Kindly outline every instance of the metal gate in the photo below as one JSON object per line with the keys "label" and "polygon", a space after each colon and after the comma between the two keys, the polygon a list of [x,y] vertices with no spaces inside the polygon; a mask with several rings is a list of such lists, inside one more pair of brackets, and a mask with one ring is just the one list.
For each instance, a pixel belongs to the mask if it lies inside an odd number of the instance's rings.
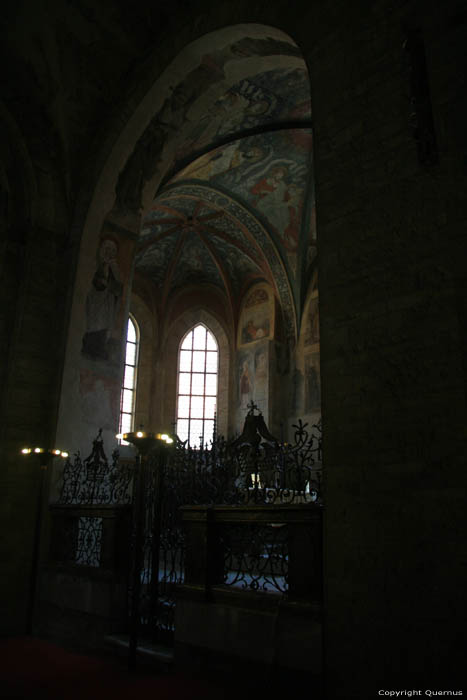
{"label": "metal gate", "polygon": [[[171,646],[174,638],[177,586],[184,582],[185,536],[180,508],[186,505],[269,505],[315,502],[321,499],[321,426],[315,424],[313,434],[308,433],[306,424],[298,420],[292,443],[278,442],[267,430],[263,418],[250,409],[242,435],[229,443],[217,436],[211,444],[194,449],[177,440],[171,448],[158,448],[140,458],[134,489],[134,518],[129,599],[130,655],[135,653],[137,640],[143,640]],[[255,581],[254,590],[258,590],[258,576],[232,571],[232,552],[226,548],[224,583],[229,585],[248,580]],[[279,579],[287,581],[283,570],[287,563],[285,554],[277,564],[280,569]],[[277,550],[277,543],[264,541],[264,552]],[[246,554],[241,561],[252,561],[255,557]],[[271,530],[269,537],[277,538],[277,532]],[[234,535],[233,530],[228,537],[230,541]],[[286,585],[279,591],[286,592]]]}
{"label": "metal gate", "polygon": [[183,582],[184,566],[184,538],[178,509],[186,498],[182,491],[174,488],[169,479],[169,466],[166,452],[158,449],[146,456],[141,457],[137,463],[134,490],[133,529],[131,547],[131,571],[129,579],[129,604],[130,656],[138,638],[157,643],[172,644],[174,632],[175,595],[176,585]]}
{"label": "metal gate", "polygon": [[[113,571],[120,576],[127,570],[127,621],[122,623],[130,637],[130,659],[135,657],[138,639],[168,645],[173,643],[177,587],[184,582],[185,564],[185,536],[180,508],[186,505],[237,505],[258,507],[316,502],[321,501],[321,425],[312,426],[311,432],[300,420],[293,426],[294,434],[290,442],[278,441],[269,433],[261,415],[255,415],[256,407],[251,406],[247,416],[243,433],[230,443],[217,436],[209,446],[201,445],[197,450],[177,440],[170,448],[156,449],[132,461],[120,459],[115,449],[109,462],[104,452],[101,430],[93,443],[91,454],[82,460],[79,453],[68,459],[62,475],[60,494],[55,505],[57,527],[53,528],[52,543],[56,559],[85,571],[100,568]],[[234,526],[225,524],[220,535],[223,542],[223,583],[227,586],[248,587],[252,590],[272,590],[286,594],[288,558],[285,529],[257,528],[253,523],[251,533],[237,532]],[[129,534],[125,522],[130,507],[133,515]]]}

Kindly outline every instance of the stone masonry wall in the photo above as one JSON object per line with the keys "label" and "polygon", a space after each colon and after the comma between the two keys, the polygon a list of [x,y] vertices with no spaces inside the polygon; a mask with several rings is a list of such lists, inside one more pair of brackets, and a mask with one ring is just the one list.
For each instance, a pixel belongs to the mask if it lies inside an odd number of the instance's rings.
{"label": "stone masonry wall", "polygon": [[[374,2],[365,14],[349,12],[349,4],[333,4],[346,23],[323,34],[308,55],[314,108],[317,221],[320,268],[321,361],[326,479],[326,651],[330,697],[373,697],[378,689],[409,682],[448,688],[459,683],[461,625],[455,621],[463,607],[464,576],[462,527],[466,416],[462,310],[465,306],[465,273],[460,274],[458,259],[465,260],[466,240],[458,228],[465,219],[458,196],[465,182],[465,145],[447,137],[446,122],[457,109],[461,84],[455,65],[465,45],[465,24],[457,23],[455,3],[424,6],[413,16],[405,3]],[[405,49],[406,27],[418,22],[423,33],[440,164],[429,167],[420,164],[411,126],[410,77]]]}

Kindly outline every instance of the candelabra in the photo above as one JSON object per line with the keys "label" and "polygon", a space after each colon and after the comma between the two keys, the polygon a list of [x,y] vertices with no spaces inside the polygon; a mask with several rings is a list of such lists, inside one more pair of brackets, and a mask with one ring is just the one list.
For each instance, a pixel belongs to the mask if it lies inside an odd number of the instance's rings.
{"label": "candelabra", "polygon": [[29,578],[29,589],[27,607],[26,627],[28,635],[32,633],[37,584],[39,572],[40,550],[40,546],[42,523],[43,502],[47,472],[53,458],[58,457],[64,459],[68,458],[68,453],[59,449],[51,449],[40,447],[25,447],[21,450],[21,454],[26,457],[35,458],[37,464],[39,468],[39,481],[37,493],[35,519],[35,526],[30,577]]}
{"label": "candelabra", "polygon": [[[135,432],[119,434],[116,437],[133,445],[137,450],[135,477],[133,489],[133,562],[131,579],[129,647],[128,658],[128,666],[132,671],[136,665],[136,657],[140,623],[141,576],[144,564],[143,552],[145,517],[147,504],[148,478],[148,456],[155,451],[159,451],[158,469],[155,475],[155,487],[158,492],[161,485],[161,470],[165,464],[168,455],[167,448],[175,441],[168,434],[148,432],[141,429]],[[157,607],[158,591],[160,521],[160,499],[158,493],[155,500],[155,509],[152,534],[152,560],[151,599]]]}

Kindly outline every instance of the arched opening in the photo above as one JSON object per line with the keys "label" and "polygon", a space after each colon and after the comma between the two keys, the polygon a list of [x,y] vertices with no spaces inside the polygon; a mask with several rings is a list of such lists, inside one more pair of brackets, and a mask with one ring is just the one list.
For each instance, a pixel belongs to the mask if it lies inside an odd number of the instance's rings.
{"label": "arched opening", "polygon": [[[162,113],[177,115],[178,132],[161,148],[159,160],[144,188],[144,209],[135,255],[134,288],[149,294],[167,328],[177,314],[189,311],[194,294],[197,305],[212,310],[212,304],[227,331],[232,350],[230,368],[230,396],[227,421],[231,434],[242,429],[247,397],[258,402],[268,422],[276,431],[299,415],[319,419],[319,397],[309,395],[320,387],[306,380],[308,345],[302,341],[299,332],[313,274],[316,251],[310,93],[306,65],[293,41],[283,35],[265,49],[266,28],[255,27],[255,36],[248,37],[248,27],[241,27],[245,34],[220,47],[214,62],[212,52],[203,55],[198,66],[180,78],[162,112],[152,121],[152,130],[135,148],[141,152],[163,127]],[[119,176],[117,209],[121,212],[131,207],[124,185],[137,161],[136,157]],[[270,330],[245,340],[243,324],[263,314]],[[252,303],[248,320],[244,315],[245,303],[257,285],[269,290],[268,304]],[[152,201],[148,198],[149,187],[154,188]],[[245,376],[248,368],[248,393]]]}
{"label": "arched opening", "polygon": [[[114,403],[123,374],[123,331],[133,291],[158,318],[158,335],[151,350],[154,366],[152,393],[158,395],[147,414],[150,429],[171,429],[179,396],[167,351],[172,325],[184,314],[199,308],[216,318],[226,333],[230,359],[225,389],[229,397],[221,421],[230,436],[241,429],[244,409],[240,378],[246,364],[250,369],[251,396],[259,397],[266,420],[276,431],[317,403],[304,398],[304,347],[299,334],[316,251],[310,91],[306,64],[293,39],[277,29],[256,25],[238,25],[207,35],[190,44],[161,76],[150,107],[145,100],[146,116],[115,184],[115,201],[102,223],[97,252],[108,238],[116,241],[117,254],[113,264],[121,287],[106,335],[111,354],[107,357],[76,357],[76,338],[70,370],[81,395],[105,391],[109,415],[104,428],[110,434],[117,430]],[[258,334],[247,343],[242,338],[243,309],[251,291],[260,284],[269,290],[267,313],[276,320],[267,335]],[[75,307],[87,297],[95,275],[96,253],[84,244]],[[85,318],[73,325],[73,333],[86,332]],[[266,313],[265,307],[256,303],[249,315]],[[86,421],[73,404],[73,420]]]}
{"label": "arched opening", "polygon": [[[126,335],[123,380],[121,392],[119,424],[118,434],[131,432],[135,426],[136,395],[139,352],[140,334],[138,326],[134,317],[130,314],[128,318]],[[121,439],[121,444],[128,444],[128,443]]]}
{"label": "arched opening", "polygon": [[219,355],[217,339],[205,325],[198,324],[187,333],[181,342],[178,355],[176,432],[180,440],[187,441],[192,448],[209,443],[214,435],[216,411],[217,407]]}

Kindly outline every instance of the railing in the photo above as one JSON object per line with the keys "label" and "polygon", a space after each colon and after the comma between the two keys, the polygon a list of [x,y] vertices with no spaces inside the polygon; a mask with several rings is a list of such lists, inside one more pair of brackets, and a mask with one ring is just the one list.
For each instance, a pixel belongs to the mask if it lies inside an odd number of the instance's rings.
{"label": "railing", "polygon": [[215,588],[228,587],[255,592],[275,592],[291,598],[319,602],[322,598],[322,506],[314,503],[304,504],[222,506],[186,506],[181,509],[186,535],[185,585],[200,589],[209,596]]}
{"label": "railing", "polygon": [[309,433],[305,424],[298,420],[291,442],[278,442],[268,431],[261,416],[256,416],[251,408],[242,435],[231,443],[218,436],[210,445],[194,449],[177,441],[163,465],[156,454],[149,454],[146,465],[144,512],[141,517],[142,532],[137,534],[135,506],[132,502],[135,462],[120,460],[116,449],[108,462],[104,451],[101,430],[93,443],[91,454],[83,460],[78,452],[66,462],[58,502],[51,506],[52,524],[51,559],[56,564],[77,567],[91,577],[109,569],[123,577],[136,562],[135,551],[141,551],[139,608],[141,625],[160,639],[169,639],[173,633],[177,590],[184,585],[202,589],[207,594],[219,585],[226,590],[261,592],[319,600],[321,580],[321,515],[322,508],[321,427],[318,423]]}
{"label": "railing", "polygon": [[93,443],[92,450],[89,456],[83,460],[79,452],[75,453],[72,459],[68,458],[65,464],[62,476],[62,483],[57,503],[61,505],[115,505],[130,504],[132,499],[131,484],[132,486],[134,462],[128,460],[124,461],[120,460],[119,452],[116,448],[112,453],[110,463],[107,458],[103,447],[102,430],[101,429]]}
{"label": "railing", "polygon": [[68,458],[64,466],[61,481],[61,488],[57,502],[50,506],[52,520],[51,561],[68,566],[89,567],[93,569],[121,569],[128,564],[128,546],[124,546],[129,541],[134,461],[120,461],[118,450],[113,450],[110,463],[103,448],[102,431],[99,431],[88,457],[82,459],[79,452]]}
{"label": "railing", "polygon": [[50,552],[50,560],[55,564],[68,567],[87,567],[91,569],[125,573],[128,567],[128,545],[131,527],[131,507],[125,504],[119,505],[68,505],[52,504],[50,508],[52,522]]}
{"label": "railing", "polygon": [[[234,441],[228,442],[221,437],[215,439],[211,445],[194,449],[179,442],[171,456],[168,467],[167,487],[176,489],[183,494],[181,504],[223,504],[228,505],[253,504],[322,503],[322,440],[320,423],[313,425],[310,432],[300,419],[293,427],[294,433],[291,442],[278,442],[267,432],[268,439],[263,439],[257,424]],[[262,419],[262,416],[249,415],[253,420]]]}

